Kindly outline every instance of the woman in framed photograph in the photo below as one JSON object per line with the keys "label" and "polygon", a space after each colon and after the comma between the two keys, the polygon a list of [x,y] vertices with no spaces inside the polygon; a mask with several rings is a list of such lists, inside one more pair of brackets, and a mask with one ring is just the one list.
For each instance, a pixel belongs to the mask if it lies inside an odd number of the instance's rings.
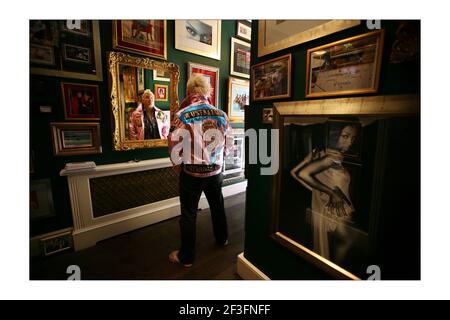
{"label": "woman in framed photograph", "polygon": [[[341,263],[345,258],[352,244],[356,239],[356,234],[351,231],[352,215],[355,210],[352,202],[350,193],[351,175],[342,162],[345,156],[359,156],[359,148],[353,148],[361,132],[361,125],[357,122],[333,122],[328,122],[327,150],[313,149],[298,165],[291,170],[291,175],[306,188],[312,192],[311,209],[311,220],[313,236],[313,250],[325,258],[334,262]],[[331,234],[337,240],[330,247],[330,238]]]}

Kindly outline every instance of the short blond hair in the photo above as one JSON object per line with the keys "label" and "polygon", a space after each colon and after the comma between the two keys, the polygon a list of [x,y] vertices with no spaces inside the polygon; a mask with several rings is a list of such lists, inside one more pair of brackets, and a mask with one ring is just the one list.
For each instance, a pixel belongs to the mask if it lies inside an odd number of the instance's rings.
{"label": "short blond hair", "polygon": [[141,97],[141,98],[145,96],[143,95],[149,94],[147,95],[153,96],[154,99],[154,94],[150,89],[146,89],[143,93]]}
{"label": "short blond hair", "polygon": [[205,96],[209,96],[211,92],[211,87],[209,83],[205,77],[197,74],[198,75],[194,75],[190,78],[189,79],[187,83],[187,95],[194,94],[200,94]]}

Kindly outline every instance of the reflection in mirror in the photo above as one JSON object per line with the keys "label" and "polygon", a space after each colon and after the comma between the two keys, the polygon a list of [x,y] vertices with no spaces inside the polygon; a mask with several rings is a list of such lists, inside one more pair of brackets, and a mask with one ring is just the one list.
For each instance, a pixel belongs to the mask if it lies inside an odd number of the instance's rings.
{"label": "reflection in mirror", "polygon": [[178,108],[178,92],[179,68],[176,64],[131,56],[127,54],[116,52],[109,52],[109,69],[111,76],[111,102],[114,119],[114,149],[119,150],[166,146],[170,123],[170,117]]}

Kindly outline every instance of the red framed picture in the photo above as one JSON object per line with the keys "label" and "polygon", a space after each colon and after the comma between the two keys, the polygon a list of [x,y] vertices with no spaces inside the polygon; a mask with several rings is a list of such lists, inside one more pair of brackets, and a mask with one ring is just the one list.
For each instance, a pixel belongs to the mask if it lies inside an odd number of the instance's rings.
{"label": "red framed picture", "polygon": [[214,105],[218,107],[218,99],[219,93],[218,88],[219,72],[219,68],[208,66],[190,62],[188,62],[188,74],[189,78],[194,75],[199,74],[205,77],[208,81],[211,87],[211,100]]}
{"label": "red framed picture", "polygon": [[113,47],[117,49],[121,49],[167,60],[166,20],[115,20],[113,23]]}
{"label": "red framed picture", "polygon": [[154,87],[155,102],[156,101],[168,101],[168,85],[156,84],[155,82]]}
{"label": "red framed picture", "polygon": [[72,83],[65,83],[61,83],[64,105],[65,115],[65,119],[92,120],[100,120],[99,89],[97,85],[91,85]]}

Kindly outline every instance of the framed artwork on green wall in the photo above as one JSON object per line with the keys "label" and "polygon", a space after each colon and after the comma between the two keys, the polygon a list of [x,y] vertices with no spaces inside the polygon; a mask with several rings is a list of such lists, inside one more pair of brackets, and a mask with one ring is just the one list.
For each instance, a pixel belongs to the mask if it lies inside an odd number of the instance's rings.
{"label": "framed artwork on green wall", "polygon": [[166,20],[113,20],[113,47],[116,49],[122,49],[128,51],[167,60],[167,33]]}
{"label": "framed artwork on green wall", "polygon": [[102,69],[99,25],[98,21],[86,20],[30,20],[30,70],[32,74],[88,80],[102,81]]}
{"label": "framed artwork on green wall", "polygon": [[230,74],[233,75],[249,79],[250,77],[250,64],[251,46],[249,43],[232,37],[231,40],[231,51],[230,70]]}
{"label": "framed artwork on green wall", "polygon": [[207,57],[218,60],[221,58],[221,20],[175,20],[175,49],[184,51]]}

